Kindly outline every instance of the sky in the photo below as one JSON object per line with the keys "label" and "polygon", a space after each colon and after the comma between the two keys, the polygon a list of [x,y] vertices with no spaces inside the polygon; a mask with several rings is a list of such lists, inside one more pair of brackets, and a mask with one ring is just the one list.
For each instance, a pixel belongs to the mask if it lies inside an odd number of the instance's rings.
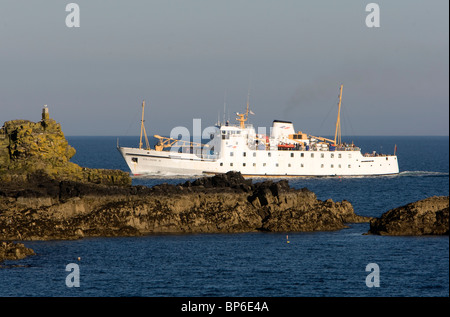
{"label": "sky", "polygon": [[48,105],[51,117],[61,124],[65,135],[128,136],[139,135],[142,99],[146,101],[145,122],[147,134],[169,135],[173,127],[182,126],[192,131],[193,119],[200,117],[203,129],[226,117],[235,124],[235,112],[244,112],[249,93],[250,108],[255,114],[247,121],[257,127],[270,127],[273,120],[290,120],[296,129],[313,135],[334,136],[339,89],[343,85],[341,121],[343,135],[418,135],[449,135],[449,2],[445,0],[419,0],[375,1],[379,8],[379,27],[368,27],[366,5],[372,1],[346,0],[339,1],[295,0],[142,0],[122,1],[78,0],[80,27],[67,27],[66,22],[68,1],[55,0],[33,1],[0,0],[0,123],[15,119],[40,120],[43,105]]}

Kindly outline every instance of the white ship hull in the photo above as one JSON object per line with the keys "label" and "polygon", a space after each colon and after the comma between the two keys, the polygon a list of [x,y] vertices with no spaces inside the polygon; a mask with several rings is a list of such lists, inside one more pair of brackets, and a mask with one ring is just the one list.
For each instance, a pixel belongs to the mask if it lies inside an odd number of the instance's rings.
{"label": "white ship hull", "polygon": [[361,176],[399,174],[397,156],[391,155],[387,156],[363,156],[360,151],[285,151],[247,150],[241,153],[234,151],[233,156],[224,155],[220,158],[212,159],[206,156],[205,160],[194,154],[186,153],[172,153],[168,151],[160,151],[123,147],[118,147],[120,152],[125,160],[133,175],[193,175],[225,173],[229,171],[238,171],[245,176],[271,176],[275,177],[296,176]]}

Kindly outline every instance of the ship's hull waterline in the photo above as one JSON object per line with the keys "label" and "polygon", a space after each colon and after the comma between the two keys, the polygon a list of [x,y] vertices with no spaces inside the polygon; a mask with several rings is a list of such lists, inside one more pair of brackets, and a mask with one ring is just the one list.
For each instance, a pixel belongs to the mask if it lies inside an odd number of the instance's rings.
{"label": "ship's hull waterline", "polygon": [[188,153],[172,153],[168,151],[159,151],[122,147],[118,147],[120,152],[125,160],[133,175],[182,175],[187,176],[191,175],[214,174],[225,173],[229,171],[238,171],[245,176],[266,176],[281,177],[290,176],[294,177],[309,176],[362,176],[399,174],[397,156],[392,155],[380,156],[364,156],[358,151],[249,151],[240,153],[243,159],[245,154],[245,161],[236,157],[232,160],[224,158],[210,159]]}

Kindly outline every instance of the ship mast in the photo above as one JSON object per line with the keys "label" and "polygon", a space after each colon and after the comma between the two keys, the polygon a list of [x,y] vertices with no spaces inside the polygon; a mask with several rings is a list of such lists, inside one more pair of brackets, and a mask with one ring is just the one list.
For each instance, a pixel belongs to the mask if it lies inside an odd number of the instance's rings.
{"label": "ship mast", "polygon": [[142,103],[142,110],[141,125],[140,136],[139,149],[142,149],[142,144],[143,146],[142,139],[143,134],[144,134],[146,143],[146,149],[150,149],[150,148],[147,135],[145,130],[144,121],[144,117],[145,99]]}
{"label": "ship mast", "polygon": [[245,128],[245,123],[248,119],[249,109],[249,100],[250,90],[248,93],[246,109],[246,112],[242,114],[238,113],[235,113],[240,117],[235,119],[240,122],[240,128],[243,129]]}
{"label": "ship mast", "polygon": [[343,85],[341,85],[340,88],[339,100],[338,109],[338,114],[336,124],[335,135],[334,140],[334,144],[336,145],[340,145],[341,143],[341,134],[340,115],[340,111],[341,107],[342,95]]}

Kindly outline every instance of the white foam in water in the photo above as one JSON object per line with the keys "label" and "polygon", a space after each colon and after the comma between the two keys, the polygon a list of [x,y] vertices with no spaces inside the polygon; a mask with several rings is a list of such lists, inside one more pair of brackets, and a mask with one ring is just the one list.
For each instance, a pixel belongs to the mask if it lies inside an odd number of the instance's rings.
{"label": "white foam in water", "polygon": [[149,173],[138,175],[132,175],[130,176],[134,179],[146,179],[150,178],[154,179],[165,178],[163,179],[170,178],[191,178],[195,177],[195,178],[204,176],[206,175],[200,174],[197,175],[193,174],[183,174],[167,172],[162,172],[160,173]]}
{"label": "white foam in water", "polygon": [[[449,176],[449,173],[442,172],[424,171],[403,171],[398,174],[388,175],[357,176],[334,176],[320,177],[323,178],[373,178],[388,177],[411,176],[415,177],[432,176],[438,176],[436,177],[445,176]],[[172,178],[196,178],[206,176],[203,174],[184,174],[168,172],[161,172],[157,173],[149,173],[138,175],[130,175],[134,179],[149,179]],[[291,178],[310,179],[314,179],[319,177],[304,177],[289,177]],[[260,176],[254,176],[251,178],[260,178],[264,179],[268,177]],[[284,179],[281,175],[279,179]],[[269,178],[274,179],[273,176]]]}
{"label": "white foam in water", "polygon": [[442,172],[424,171],[403,171],[399,173],[399,176],[418,176],[416,177],[425,176],[449,176],[449,173]]}

